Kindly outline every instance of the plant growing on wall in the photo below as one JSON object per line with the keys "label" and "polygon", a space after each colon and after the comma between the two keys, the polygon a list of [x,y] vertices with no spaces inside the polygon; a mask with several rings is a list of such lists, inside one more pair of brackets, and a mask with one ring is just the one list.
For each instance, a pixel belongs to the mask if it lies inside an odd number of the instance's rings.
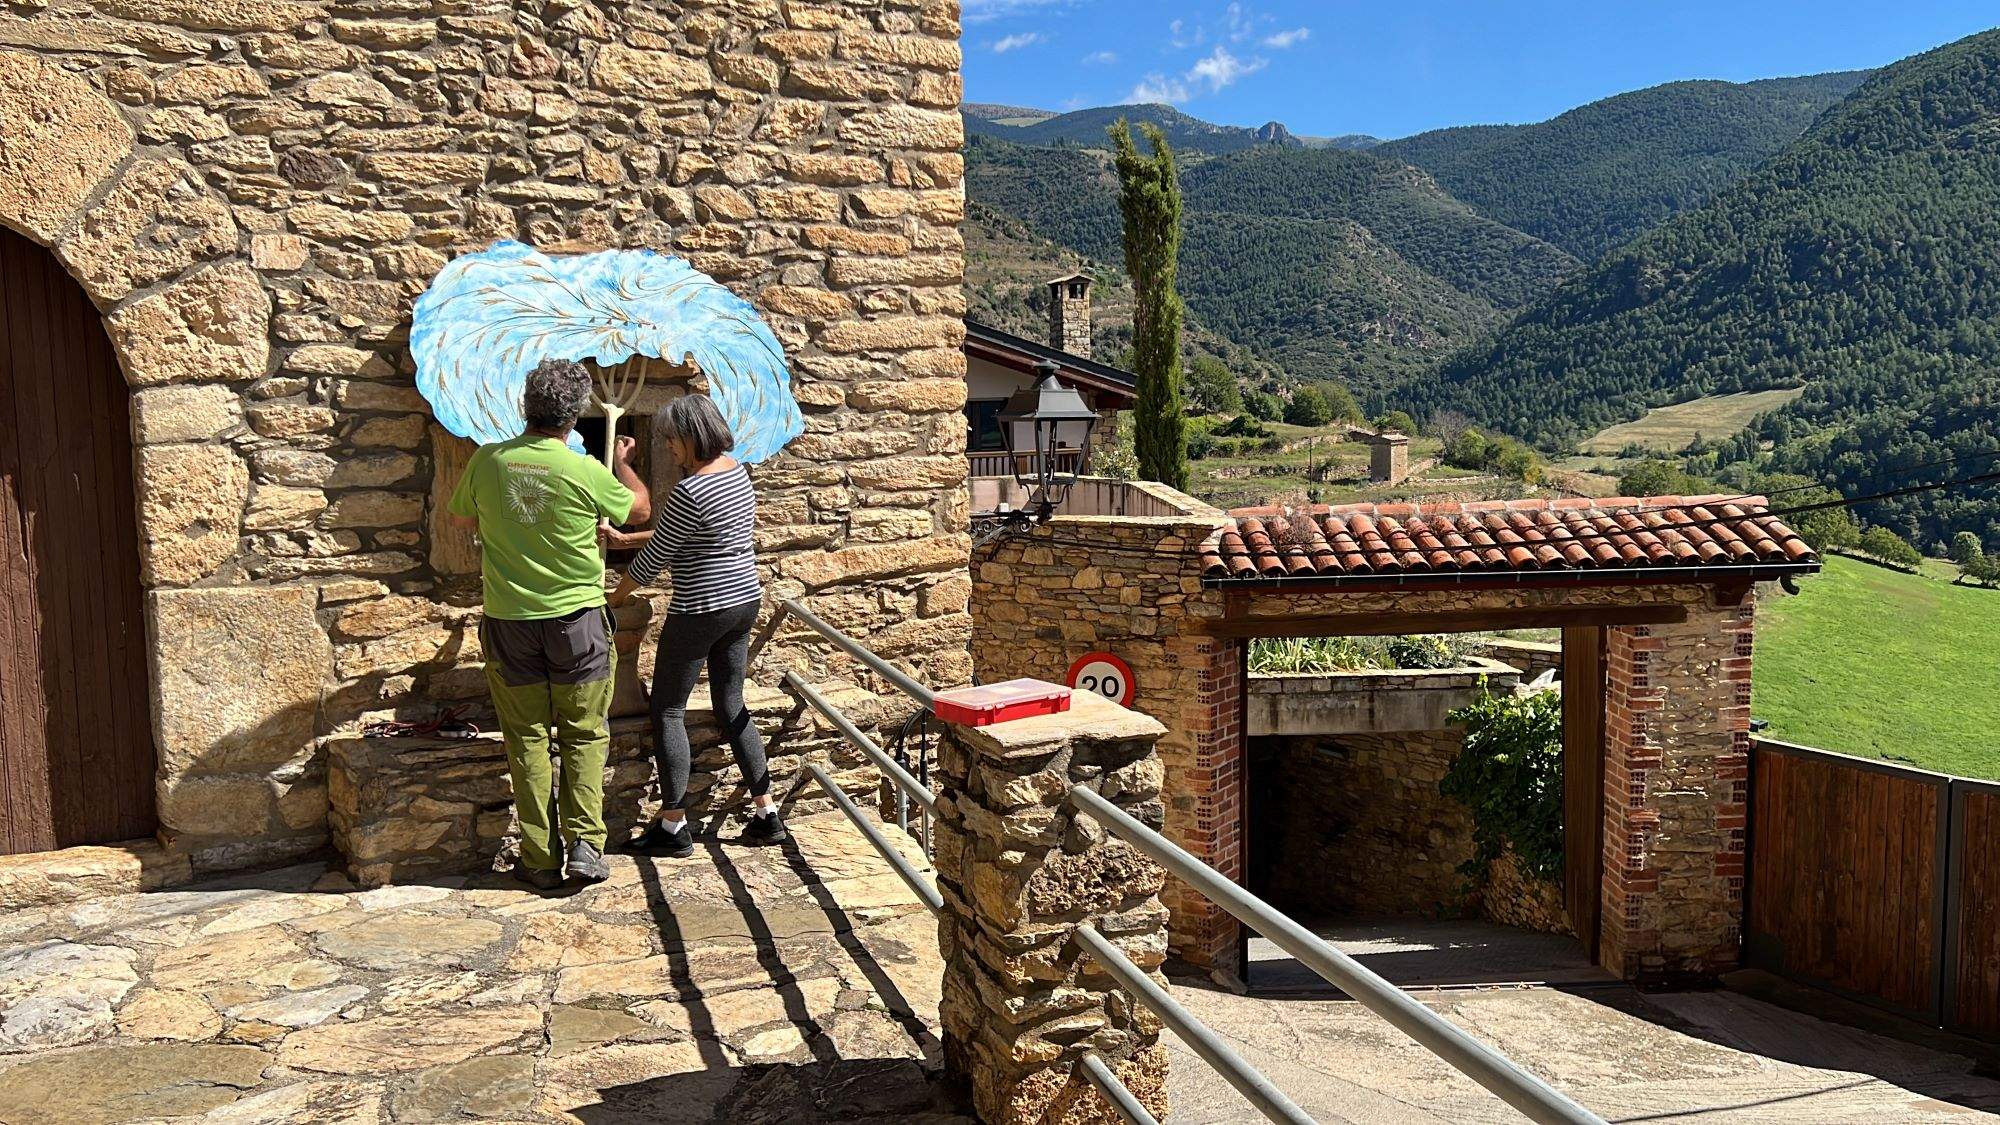
{"label": "plant growing on wall", "polygon": [[1173,153],[1160,128],[1147,122],[1140,126],[1153,152],[1141,155],[1133,141],[1128,123],[1122,118],[1107,129],[1115,150],[1115,165],[1119,176],[1125,267],[1134,287],[1133,369],[1137,375],[1135,448],[1141,476],[1182,490],[1188,487],[1187,439],[1180,352],[1182,305],[1175,286],[1181,231],[1181,197]]}
{"label": "plant growing on wall", "polygon": [[1471,704],[1450,713],[1449,718],[1465,728],[1464,747],[1440,786],[1442,792],[1466,805],[1473,812],[1475,855],[1460,868],[1475,887],[1483,884],[1491,863],[1511,847],[1525,875],[1559,883],[1563,866],[1563,797],[1561,695],[1553,690],[1518,696],[1487,693]]}

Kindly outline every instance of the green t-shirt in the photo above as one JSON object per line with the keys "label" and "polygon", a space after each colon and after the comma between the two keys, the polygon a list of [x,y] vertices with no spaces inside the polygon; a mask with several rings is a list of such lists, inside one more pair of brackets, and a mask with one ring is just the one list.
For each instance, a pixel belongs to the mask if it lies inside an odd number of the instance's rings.
{"label": "green t-shirt", "polygon": [[502,620],[529,620],[560,617],[579,609],[604,604],[603,569],[595,531],[600,516],[621,524],[629,515],[635,497],[599,460],[576,452],[554,438],[525,435],[504,442],[482,446],[473,454],[449,504],[449,511],[462,517],[477,517],[483,548],[483,586],[486,614]]}

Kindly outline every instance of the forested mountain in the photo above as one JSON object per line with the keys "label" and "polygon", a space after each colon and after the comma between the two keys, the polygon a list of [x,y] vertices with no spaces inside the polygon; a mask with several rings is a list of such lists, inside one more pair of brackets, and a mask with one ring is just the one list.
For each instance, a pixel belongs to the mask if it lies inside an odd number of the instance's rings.
{"label": "forested mountain", "polygon": [[1165,104],[1138,104],[1084,109],[1052,116],[1024,125],[1020,116],[992,114],[992,108],[1008,109],[1013,107],[980,107],[990,112],[974,113],[969,106],[964,112],[967,133],[994,137],[1027,145],[1071,145],[1108,150],[1106,128],[1123,117],[1136,127],[1145,122],[1159,126],[1177,152],[1228,153],[1261,146],[1303,147],[1304,143],[1276,121],[1258,128],[1218,125],[1193,117]]}
{"label": "forested mountain", "polygon": [[1614,96],[1533,125],[1452,127],[1384,143],[1374,150],[1426,170],[1448,191],[1491,217],[1558,246],[1588,262],[1674,214],[1699,205],[1798,138],[1817,117],[1856,88],[1870,72],[1860,71],[1748,82],[1683,81]]}
{"label": "forested mountain", "polygon": [[[1579,264],[1562,251],[1477,214],[1408,166],[1359,152],[1266,147],[1188,163],[1182,172],[1186,228],[1180,270],[1181,289],[1193,316],[1213,331],[1278,361],[1297,378],[1337,377],[1366,389],[1428,366],[1537,297]],[[1115,179],[1104,153],[1073,147],[1030,147],[974,136],[966,146],[974,225],[1010,216],[1035,235],[1102,262],[1122,259]],[[974,290],[984,282],[975,266]]]}
{"label": "forested mountain", "polygon": [[[1853,496],[1907,482],[1909,466],[2000,452],[2000,154],[2000,35],[1999,30],[1972,37],[1881,70],[1774,159],[1710,201],[1606,256],[1487,342],[1461,353],[1398,396],[1418,413],[1451,407],[1518,435],[1549,442],[1572,438],[1656,405],[1708,394],[1805,384],[1803,395],[1756,426],[1777,447],[1767,455],[1739,443],[1732,455],[1837,484]],[[1972,492],[1922,494],[1865,508],[1863,515],[1931,544],[1955,530],[2000,533],[2000,504],[1990,484]],[[1946,465],[1948,476],[2000,469],[2000,458]]]}

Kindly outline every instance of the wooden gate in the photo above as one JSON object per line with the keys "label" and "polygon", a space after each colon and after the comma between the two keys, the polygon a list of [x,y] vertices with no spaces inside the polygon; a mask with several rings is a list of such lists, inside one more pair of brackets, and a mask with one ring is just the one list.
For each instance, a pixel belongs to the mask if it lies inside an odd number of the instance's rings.
{"label": "wooden gate", "polygon": [[1933,1023],[1939,1019],[1938,997],[1943,965],[1945,821],[1949,779],[1922,771],[1760,739],[1754,748],[1751,843],[1746,918],[1746,958],[1752,963]]}
{"label": "wooden gate", "polygon": [[1946,1025],[1954,1030],[2000,1040],[2000,784],[1956,779],[1951,782],[1951,808],[1947,962],[1949,974],[1943,1000]]}
{"label": "wooden gate", "polygon": [[0,228],[0,855],[144,837],[156,828],[153,781],[155,768],[135,517],[128,394],[99,314],[48,251],[12,232]]}

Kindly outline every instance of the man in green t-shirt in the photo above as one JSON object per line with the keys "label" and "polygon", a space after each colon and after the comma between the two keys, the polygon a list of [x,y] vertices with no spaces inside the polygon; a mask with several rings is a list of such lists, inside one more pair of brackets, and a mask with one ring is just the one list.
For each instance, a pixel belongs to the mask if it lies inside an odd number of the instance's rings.
{"label": "man in green t-shirt", "polygon": [[[522,840],[516,876],[541,889],[553,889],[570,877],[591,883],[607,878],[601,780],[610,744],[608,710],[613,688],[612,640],[596,534],[599,521],[642,523],[650,517],[650,493],[629,464],[633,439],[616,438],[613,470],[567,447],[566,439],[591,398],[591,376],[576,362],[548,360],[528,374],[522,401],[528,428],[520,437],[479,448],[470,460],[447,508],[454,523],[476,527],[481,538],[484,612],[480,633],[487,676],[507,752]],[[560,778],[552,795],[552,751],[560,762]],[[561,840],[552,834],[559,817]]]}

